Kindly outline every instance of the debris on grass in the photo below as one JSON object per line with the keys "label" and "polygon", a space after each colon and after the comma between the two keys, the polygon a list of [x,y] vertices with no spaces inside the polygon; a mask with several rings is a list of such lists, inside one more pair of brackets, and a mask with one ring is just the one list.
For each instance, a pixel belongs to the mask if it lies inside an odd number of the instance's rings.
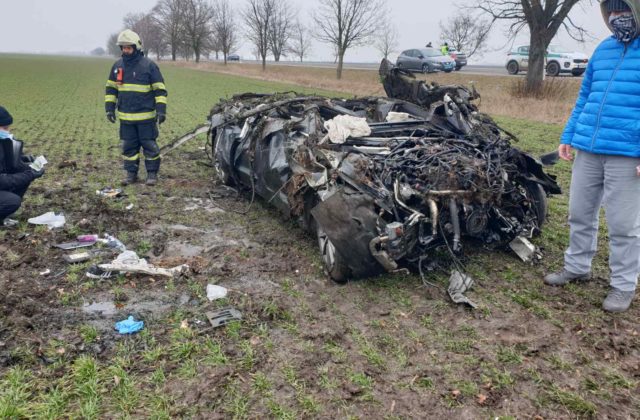
{"label": "debris on grass", "polygon": [[107,198],[113,198],[120,197],[122,194],[122,190],[118,188],[119,189],[115,189],[111,187],[106,187],[100,190],[96,190],[96,194],[99,196]]}
{"label": "debris on grass", "polygon": [[536,255],[537,247],[524,237],[519,236],[509,243],[509,246],[517,255],[523,262],[528,262],[532,260]]}
{"label": "debris on grass", "polygon": [[133,316],[129,316],[126,320],[120,321],[115,324],[115,328],[117,329],[120,334],[130,334],[135,333],[143,329],[144,325],[144,321],[136,321]]}
{"label": "debris on grass", "polygon": [[227,295],[227,289],[221,286],[210,284],[208,284],[206,290],[207,294],[207,298],[211,301],[223,298]]}
{"label": "debris on grass", "polygon": [[454,302],[459,304],[462,303],[466,304],[475,309],[478,306],[464,295],[466,291],[470,290],[474,282],[472,278],[468,275],[464,274],[457,270],[453,270],[451,276],[449,280],[448,293],[451,298]]}
{"label": "debris on grass", "polygon": [[50,231],[51,229],[63,227],[65,225],[66,221],[63,213],[57,214],[53,212],[48,212],[39,216],[28,219],[28,223],[36,225],[47,225]]}
{"label": "debris on grass", "polygon": [[176,277],[183,273],[188,269],[188,265],[184,264],[169,269],[157,267],[148,263],[145,258],[139,258],[137,254],[133,251],[124,251],[114,260],[110,263],[104,264],[99,264],[98,268],[106,271],[117,272],[144,274],[155,276],[162,276],[172,278]]}
{"label": "debris on grass", "polygon": [[223,326],[234,320],[242,320],[242,315],[238,310],[234,308],[228,308],[217,311],[212,311],[205,314],[213,328]]}

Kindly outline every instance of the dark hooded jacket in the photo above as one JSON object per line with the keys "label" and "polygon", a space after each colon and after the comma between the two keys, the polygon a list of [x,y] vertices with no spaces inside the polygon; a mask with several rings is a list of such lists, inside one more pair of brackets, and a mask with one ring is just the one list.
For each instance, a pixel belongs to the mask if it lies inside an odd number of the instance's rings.
{"label": "dark hooded jacket", "polygon": [[123,123],[130,123],[148,122],[154,120],[157,114],[166,115],[167,93],[162,75],[157,65],[149,59],[141,51],[137,50],[130,56],[125,55],[114,63],[109,74],[106,85],[105,100],[105,109],[107,113],[118,111],[118,116]]}
{"label": "dark hooded jacket", "polygon": [[0,191],[14,191],[22,189],[28,186],[35,179],[35,173],[27,164],[23,162],[24,158],[22,152],[22,142],[14,139],[0,139]]}

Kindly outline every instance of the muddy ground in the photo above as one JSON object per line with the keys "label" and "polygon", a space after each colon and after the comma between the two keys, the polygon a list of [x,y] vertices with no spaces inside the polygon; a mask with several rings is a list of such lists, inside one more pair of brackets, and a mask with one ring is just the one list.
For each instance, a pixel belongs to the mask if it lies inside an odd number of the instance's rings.
{"label": "muddy ground", "polygon": [[[469,296],[481,306],[475,311],[451,303],[442,289],[424,286],[418,276],[388,275],[338,286],[324,276],[314,239],[257,199],[250,205],[250,195],[218,186],[204,153],[195,146],[178,151],[165,161],[159,187],[127,186],[124,199],[98,198],[92,172],[107,172],[116,180],[120,172],[110,164],[83,163],[50,171],[65,182],[34,183],[19,216],[20,227],[0,232],[0,376],[6,379],[18,368],[29,372],[31,388],[21,398],[2,396],[2,404],[17,407],[19,414],[34,415],[56,385],[65,390],[58,413],[60,417],[82,417],[93,400],[96,417],[289,418],[489,418],[637,418],[640,411],[638,384],[640,377],[640,336],[637,322],[640,304],[624,315],[610,316],[599,309],[606,292],[606,272],[599,267],[596,280],[582,287],[546,288],[540,278],[559,263],[558,244],[541,243],[547,255],[542,263],[533,266],[521,262],[505,251],[469,250],[469,270],[479,282]],[[90,264],[111,259],[114,255],[103,255],[88,263],[69,265],[61,258],[65,252],[51,246],[86,233],[110,233],[151,262],[164,268],[188,263],[190,270],[178,279],[137,275],[121,275],[102,280],[87,279],[84,274]],[[90,401],[78,383],[78,366],[89,358],[97,363],[96,393]],[[231,306],[242,312],[242,321],[211,330],[204,312]],[[25,219],[52,210],[65,211],[66,227],[52,231],[27,224]],[[131,315],[146,322],[144,332],[130,336],[118,335],[113,323]],[[227,299],[209,303],[205,290],[207,284],[218,284],[230,290]],[[138,398],[126,405],[116,391],[124,386]],[[433,273],[428,279],[444,288],[447,273]],[[560,211],[564,198],[560,197],[551,208]],[[114,376],[114,366],[123,372]]]}

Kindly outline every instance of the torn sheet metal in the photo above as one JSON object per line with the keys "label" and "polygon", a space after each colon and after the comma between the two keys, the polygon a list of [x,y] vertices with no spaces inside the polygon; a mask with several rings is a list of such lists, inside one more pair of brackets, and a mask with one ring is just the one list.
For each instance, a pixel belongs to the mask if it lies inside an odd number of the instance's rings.
{"label": "torn sheet metal", "polygon": [[[463,257],[467,245],[506,249],[515,238],[538,233],[546,217],[548,195],[561,192],[553,176],[547,174],[538,160],[512,146],[513,136],[499,127],[490,117],[479,112],[475,102],[480,96],[474,88],[429,84],[384,61],[379,72],[388,97],[368,97],[348,99],[298,95],[292,92],[272,94],[242,94],[219,102],[211,111],[210,148],[214,165],[223,183],[248,190],[281,210],[286,217],[299,220],[303,227],[323,237],[318,243],[325,262],[332,262],[327,271],[334,279],[362,277],[385,271],[395,271],[397,267],[432,268],[434,261],[451,261]],[[369,133],[342,135],[336,143],[329,141],[328,121],[344,120],[366,122]]]}

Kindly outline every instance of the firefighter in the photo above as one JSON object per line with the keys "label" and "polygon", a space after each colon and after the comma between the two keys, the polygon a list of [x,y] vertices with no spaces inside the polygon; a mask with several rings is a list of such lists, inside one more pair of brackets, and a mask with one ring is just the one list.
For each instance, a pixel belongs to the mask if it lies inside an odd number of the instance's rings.
{"label": "firefighter", "polygon": [[157,185],[160,165],[160,150],[156,140],[158,136],[158,125],[163,123],[166,118],[167,93],[162,75],[157,65],[145,56],[142,50],[142,42],[138,34],[128,29],[121,32],[116,41],[122,52],[122,58],[115,62],[110,71],[106,86],[105,104],[106,116],[109,122],[116,123],[116,115],[120,120],[120,135],[126,176],[122,182],[123,186],[137,182],[141,147],[143,151],[145,167],[147,174],[146,185]]}

